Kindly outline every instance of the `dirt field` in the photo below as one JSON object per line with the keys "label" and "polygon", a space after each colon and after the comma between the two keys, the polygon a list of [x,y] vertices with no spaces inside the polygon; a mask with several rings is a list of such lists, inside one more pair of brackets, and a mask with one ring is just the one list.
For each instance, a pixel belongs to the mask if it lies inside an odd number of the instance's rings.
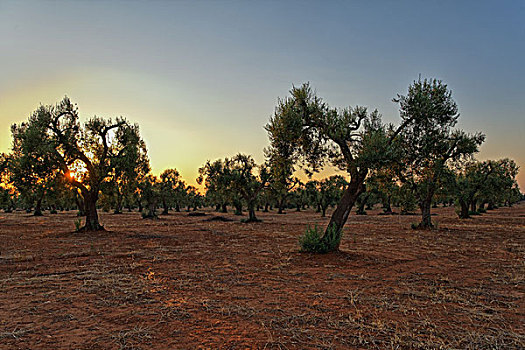
{"label": "dirt field", "polygon": [[242,224],[231,214],[226,214],[235,222],[207,222],[214,213],[209,211],[205,217],[190,217],[185,213],[173,213],[154,221],[141,219],[137,212],[118,215],[101,213],[101,221],[108,231],[92,234],[74,234],[75,212],[34,217],[22,212],[0,215],[0,349],[263,349],[388,349],[427,348],[516,349],[525,347],[525,204],[504,208],[461,222],[450,208],[434,209],[438,229],[433,231],[412,231],[409,224],[420,219],[415,216],[380,216],[373,210],[366,216],[350,215],[340,254],[312,255],[298,252],[297,238],[304,230],[306,223],[326,224],[327,220],[312,212],[257,213],[264,223]]}

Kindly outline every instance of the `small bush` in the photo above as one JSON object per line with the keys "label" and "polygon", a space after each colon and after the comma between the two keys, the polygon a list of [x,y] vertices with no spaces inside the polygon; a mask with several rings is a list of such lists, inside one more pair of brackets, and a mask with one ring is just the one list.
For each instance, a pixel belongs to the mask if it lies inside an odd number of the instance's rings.
{"label": "small bush", "polygon": [[482,208],[481,208],[477,211],[481,214],[488,212],[485,210],[487,209]]}
{"label": "small bush", "polygon": [[81,219],[76,220],[74,221],[76,232],[79,232],[81,227]]}
{"label": "small bush", "polygon": [[301,252],[322,253],[327,253],[336,250],[339,245],[341,238],[341,233],[333,226],[328,228],[326,238],[325,236],[323,240],[323,233],[316,224],[313,228],[307,226],[305,233],[299,238],[299,242],[301,247]]}

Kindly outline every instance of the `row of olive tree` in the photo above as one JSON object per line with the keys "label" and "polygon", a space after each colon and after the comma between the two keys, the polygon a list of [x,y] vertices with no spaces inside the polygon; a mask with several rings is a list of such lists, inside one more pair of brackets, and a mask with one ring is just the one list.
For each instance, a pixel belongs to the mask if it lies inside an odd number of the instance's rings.
{"label": "row of olive tree", "polygon": [[161,202],[166,214],[170,206],[174,206],[178,211],[181,205],[191,205],[196,207],[200,196],[195,188],[186,186],[175,169],[170,169],[162,173],[159,179],[150,174],[150,167],[146,146],[140,135],[138,124],[132,124],[123,118],[111,119],[103,119],[95,116],[84,123],[80,122],[77,107],[66,97],[55,106],[40,106],[29,118],[27,122],[15,124],[11,128],[13,140],[11,154],[2,154],[0,161],[2,181],[0,198],[8,210],[12,210],[16,205],[15,198],[19,195],[29,208],[34,206],[34,215],[42,215],[41,208],[44,200],[53,207],[60,202],[62,207],[70,207],[72,202],[76,203],[80,214],[86,217],[85,226],[81,229],[90,231],[103,229],[98,219],[97,206],[100,197],[111,204],[115,209],[115,213],[121,213],[124,204],[129,208],[137,206],[142,212],[142,206],[146,207],[146,217],[155,216],[156,205]]}
{"label": "row of olive tree", "polygon": [[[193,186],[187,186],[175,169],[168,169],[158,177],[151,175],[146,146],[140,136],[138,126],[121,117],[115,120],[93,117],[84,124],[79,121],[78,110],[67,97],[55,106],[41,106],[32,114],[27,122],[12,126],[13,143],[12,152],[0,159],[2,174],[1,199],[8,204],[15,190],[35,206],[35,214],[40,214],[43,199],[52,204],[54,198],[66,198],[70,202],[75,201],[79,209],[86,217],[85,230],[103,229],[98,220],[97,203],[100,196],[120,214],[123,206],[144,208],[144,217],[156,217],[156,208],[161,205],[165,215],[171,207],[178,211],[182,205],[195,208],[210,203],[225,212],[228,204],[233,206],[240,215],[244,204],[248,209],[250,221],[258,221],[254,210],[259,207],[277,206],[279,214],[292,202],[299,211],[307,205],[315,206],[324,217],[327,207],[338,202],[319,244],[338,250],[343,228],[352,209],[357,203],[358,213],[365,213],[365,206],[373,201],[381,201],[386,213],[392,213],[392,200],[408,213],[417,204],[421,213],[420,228],[432,228],[431,207],[439,199],[449,203],[457,200],[460,218],[468,217],[476,203],[490,207],[501,201],[501,194],[506,193],[505,201],[509,204],[520,195],[515,180],[518,168],[511,160],[474,162],[472,157],[486,137],[482,133],[468,134],[455,128],[460,113],[448,87],[439,80],[419,79],[409,86],[407,95],[398,95],[393,101],[399,104],[401,121],[398,126],[383,123],[377,110],[370,112],[364,107],[332,108],[313,92],[309,84],[293,87],[288,97],[279,100],[273,115],[266,127],[271,145],[265,150],[266,162],[258,166],[251,156],[240,154],[233,157],[206,163],[199,171],[198,183],[204,183],[207,197],[203,198]],[[319,171],[328,163],[347,173],[348,181],[339,176],[302,184],[294,175],[298,165],[309,175]]]}

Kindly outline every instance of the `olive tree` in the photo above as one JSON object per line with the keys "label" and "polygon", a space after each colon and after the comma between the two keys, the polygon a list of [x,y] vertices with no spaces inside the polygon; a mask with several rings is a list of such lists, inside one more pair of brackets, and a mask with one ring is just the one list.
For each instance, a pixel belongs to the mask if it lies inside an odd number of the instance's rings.
{"label": "olive tree", "polygon": [[400,180],[409,185],[416,196],[421,213],[421,221],[418,228],[429,228],[433,227],[431,220],[431,206],[434,195],[439,188],[450,163],[462,161],[471,158],[486,137],[482,133],[468,134],[461,130],[454,129],[459,117],[458,108],[446,84],[436,79],[420,79],[409,86],[407,95],[399,95],[392,101],[399,103],[403,129],[400,133],[400,148],[402,152],[401,160],[404,165],[399,173]]}
{"label": "olive tree", "polygon": [[391,160],[395,153],[392,144],[396,141],[399,131],[383,124],[377,110],[370,112],[364,107],[359,107],[339,109],[331,108],[313,92],[309,84],[304,84],[299,87],[292,87],[289,97],[278,100],[278,106],[266,127],[272,145],[286,144],[291,146],[292,158],[302,166],[309,173],[318,172],[327,162],[347,172],[350,179],[323,235],[320,242],[332,250],[338,250],[343,227],[357,198],[365,189],[364,182],[370,170],[383,167]]}
{"label": "olive tree", "polygon": [[180,207],[181,197],[180,193],[184,192],[185,184],[181,177],[179,172],[175,169],[167,169],[160,174],[160,199],[162,203],[163,210],[162,214],[168,214],[170,205],[175,205],[177,211],[180,211]]}
{"label": "olive tree", "polygon": [[97,207],[101,184],[115,173],[116,160],[128,157],[132,160],[138,158],[143,142],[139,133],[139,128],[137,124],[131,124],[125,119],[121,117],[115,120],[93,117],[83,124],[79,120],[78,108],[71,101],[67,96],[61,102],[55,105],[41,106],[31,114],[27,122],[13,128],[24,129],[26,133],[33,137],[24,137],[22,146],[27,155],[37,162],[41,157],[49,160],[49,170],[58,171],[81,195],[86,219],[85,226],[81,229],[89,231],[104,229],[99,222]]}

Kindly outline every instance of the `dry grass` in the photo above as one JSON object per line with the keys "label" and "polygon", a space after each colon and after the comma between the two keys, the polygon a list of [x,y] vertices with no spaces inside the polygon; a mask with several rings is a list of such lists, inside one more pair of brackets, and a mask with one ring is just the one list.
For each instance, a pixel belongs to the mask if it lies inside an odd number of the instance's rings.
{"label": "dry grass", "polygon": [[297,238],[303,231],[306,223],[324,225],[326,220],[311,212],[290,212],[285,215],[259,214],[266,221],[258,224],[242,224],[231,214],[226,215],[232,222],[208,221],[182,213],[165,216],[154,222],[141,220],[138,213],[117,215],[101,214],[108,232],[73,234],[71,227],[75,214],[67,213],[35,219],[19,213],[5,214],[0,231],[0,239],[4,244],[0,258],[0,335],[0,347],[13,348],[143,349],[182,348],[341,349],[525,349],[525,301],[525,242],[524,204],[512,209],[503,209],[466,221],[457,220],[450,209],[438,209],[439,230],[411,231],[409,226],[414,217],[368,215],[351,217],[342,244],[343,253],[322,255],[298,254]]}

